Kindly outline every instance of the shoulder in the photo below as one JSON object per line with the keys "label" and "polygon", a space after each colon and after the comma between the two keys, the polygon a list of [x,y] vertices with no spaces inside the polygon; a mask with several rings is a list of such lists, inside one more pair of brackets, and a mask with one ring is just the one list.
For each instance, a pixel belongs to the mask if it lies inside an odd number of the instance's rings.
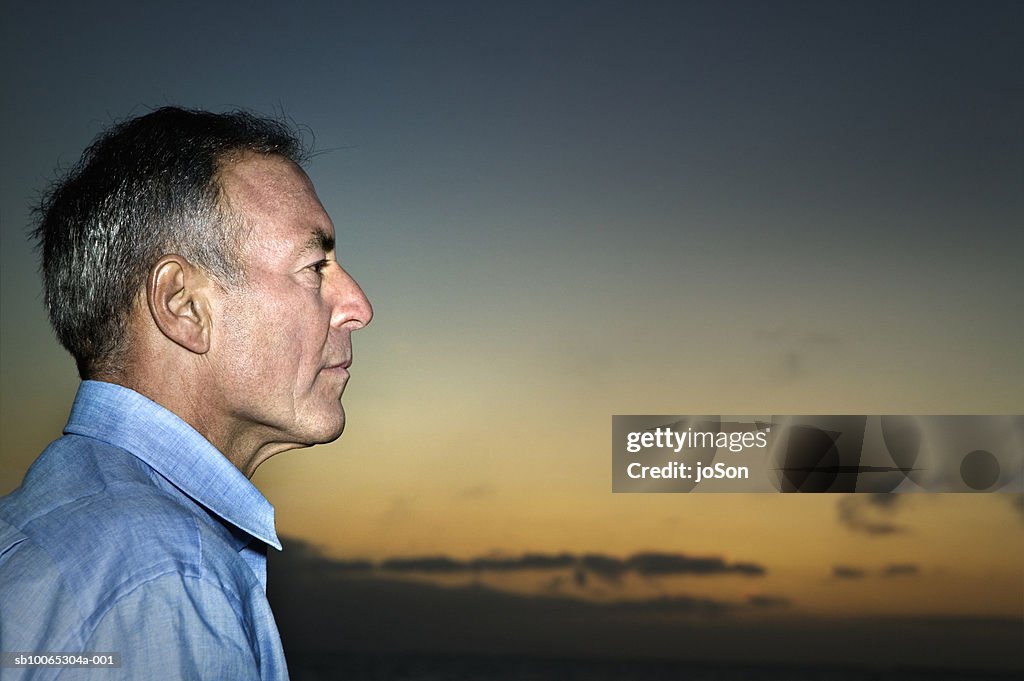
{"label": "shoulder", "polygon": [[[59,576],[59,570],[32,544],[25,551],[17,552],[11,561],[0,565],[0,591],[5,605],[0,613],[0,648],[7,650],[88,652],[116,653],[120,658],[113,678],[259,679],[264,659],[273,657],[275,639],[267,642],[267,624],[239,614],[239,603],[218,583],[168,570],[141,580],[130,580],[103,600],[103,606],[87,614],[80,609],[81,600]],[[18,583],[17,589],[8,589],[4,579],[8,570],[30,567],[36,578]],[[9,528],[0,521],[0,541]]]}
{"label": "shoulder", "polygon": [[[23,612],[13,614],[27,625],[33,621],[40,629],[67,628],[70,636],[87,636],[119,602],[157,593],[162,599],[195,600],[195,594],[212,589],[235,617],[242,617],[243,604],[260,585],[232,546],[226,529],[130,453],[94,440],[72,436],[56,441],[37,461],[21,488],[0,502],[0,589],[5,600],[28,585],[48,606],[39,609],[26,600]],[[206,596],[196,602],[212,603]]]}
{"label": "shoulder", "polygon": [[[21,487],[5,500],[0,515],[24,534],[27,540],[44,550],[73,582],[76,574],[89,572],[90,582],[112,561],[122,575],[154,569],[165,563],[173,564],[185,574],[199,572],[202,564],[199,519],[185,501],[161,486],[148,467],[129,453],[111,445],[78,436],[65,436],[48,447],[33,466]],[[88,570],[80,569],[87,564],[91,566]]]}

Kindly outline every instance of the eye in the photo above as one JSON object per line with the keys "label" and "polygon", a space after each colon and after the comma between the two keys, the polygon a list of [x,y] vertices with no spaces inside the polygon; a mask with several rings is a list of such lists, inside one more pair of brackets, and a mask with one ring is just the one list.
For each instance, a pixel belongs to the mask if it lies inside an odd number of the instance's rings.
{"label": "eye", "polygon": [[327,259],[323,259],[309,266],[315,273],[321,277],[323,276],[323,270],[327,265],[329,261]]}

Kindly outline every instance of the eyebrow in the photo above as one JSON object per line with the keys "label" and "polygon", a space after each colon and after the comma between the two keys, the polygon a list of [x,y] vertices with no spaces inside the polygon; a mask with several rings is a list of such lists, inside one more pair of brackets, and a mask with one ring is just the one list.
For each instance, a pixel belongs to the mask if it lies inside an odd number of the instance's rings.
{"label": "eyebrow", "polygon": [[333,250],[335,245],[335,238],[319,228],[314,230],[301,249],[300,254],[305,254],[316,249],[320,249],[325,252],[329,252]]}

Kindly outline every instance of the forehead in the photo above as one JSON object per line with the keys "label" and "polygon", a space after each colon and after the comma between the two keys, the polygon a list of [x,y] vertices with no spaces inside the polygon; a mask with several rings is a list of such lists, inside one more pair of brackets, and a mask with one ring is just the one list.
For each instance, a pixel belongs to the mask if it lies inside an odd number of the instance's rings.
{"label": "forehead", "polygon": [[323,233],[333,238],[334,230],[329,217],[323,207],[308,176],[295,163],[278,156],[249,153],[230,163],[220,171],[220,180],[224,200],[228,208],[244,218],[246,234],[245,245],[269,247],[281,255],[299,251],[307,245],[313,236]]}

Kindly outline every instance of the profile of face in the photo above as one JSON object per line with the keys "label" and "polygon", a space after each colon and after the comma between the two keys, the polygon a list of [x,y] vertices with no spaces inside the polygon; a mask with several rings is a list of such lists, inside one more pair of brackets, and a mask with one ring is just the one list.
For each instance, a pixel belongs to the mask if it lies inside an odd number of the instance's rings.
{"label": "profile of face", "polygon": [[341,397],[347,383],[352,356],[351,333],[371,322],[372,308],[360,287],[338,262],[334,247],[334,228],[308,177],[297,165],[281,157],[249,154],[223,168],[220,179],[227,208],[243,218],[239,247],[245,280],[214,298],[214,324],[208,360],[216,388],[215,399],[239,435],[251,434],[279,450],[332,441],[342,434],[346,420]]}

